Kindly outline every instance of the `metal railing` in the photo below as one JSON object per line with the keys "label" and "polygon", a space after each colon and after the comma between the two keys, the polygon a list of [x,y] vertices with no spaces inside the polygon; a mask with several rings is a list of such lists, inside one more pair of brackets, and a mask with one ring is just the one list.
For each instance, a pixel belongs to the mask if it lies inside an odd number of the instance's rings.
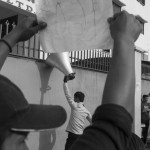
{"label": "metal railing", "polygon": [[[21,42],[17,43],[15,47],[13,49],[12,53],[9,54],[11,55],[18,56],[34,59],[42,59],[42,60],[46,58],[48,54],[41,50],[39,34],[37,34],[32,37],[32,38],[25,42]],[[16,27],[18,21],[16,20],[18,20],[18,16],[16,14],[15,16],[9,17],[5,19],[0,20],[0,38],[2,38],[6,35],[13,29]]]}
{"label": "metal railing", "polygon": [[94,70],[97,71],[108,72],[110,68],[111,56],[111,54],[103,51],[104,50],[98,49],[93,49],[95,50],[90,50],[76,51],[72,51],[70,54],[71,62],[72,66],[78,67],[86,69]]}
{"label": "metal railing", "polygon": [[34,35],[30,40],[24,42],[20,42],[13,48],[13,52],[11,53],[10,54],[10,55],[19,56],[26,58],[35,59],[41,60],[45,60],[47,58],[48,54],[49,53],[47,53],[42,50],[40,45],[39,34]]}
{"label": "metal railing", "polygon": [[[79,67],[81,68],[99,71],[108,72],[109,70],[109,68],[111,57],[110,53],[104,52],[105,51],[98,49],[94,49],[96,50],[92,50],[74,51],[70,52],[70,57],[71,65],[75,67]],[[45,60],[49,54],[43,51],[40,44],[40,39],[39,34],[35,34],[30,40],[23,42],[19,42],[13,49],[12,53],[10,53],[10,56],[17,56],[26,58],[31,59]],[[4,20],[7,22],[2,22],[4,23],[0,24],[0,38],[9,33],[16,25],[13,21],[12,25],[8,20]]]}

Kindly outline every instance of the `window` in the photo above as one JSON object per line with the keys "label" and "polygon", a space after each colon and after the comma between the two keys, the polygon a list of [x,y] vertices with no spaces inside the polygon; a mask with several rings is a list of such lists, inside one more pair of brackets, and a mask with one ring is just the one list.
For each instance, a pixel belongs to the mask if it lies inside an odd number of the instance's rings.
{"label": "window", "polygon": [[141,5],[145,5],[145,0],[137,0]]}
{"label": "window", "polygon": [[121,12],[121,7],[125,6],[125,4],[124,4],[118,0],[113,0],[112,4],[113,2],[113,10],[114,14]]}
{"label": "window", "polygon": [[0,38],[1,38],[5,35],[9,33],[17,24],[18,22],[18,15],[14,15],[16,16],[13,16],[6,18],[0,20]]}
{"label": "window", "polygon": [[[12,51],[11,55],[19,56],[33,59],[42,59],[42,60],[46,58],[48,54],[41,50],[39,34],[34,35],[31,39],[27,40],[29,41],[21,42],[17,43],[15,47],[13,47],[13,51]],[[6,18],[0,19],[0,38],[2,38],[12,30],[18,23],[18,15],[13,15],[15,16],[11,16]]]}

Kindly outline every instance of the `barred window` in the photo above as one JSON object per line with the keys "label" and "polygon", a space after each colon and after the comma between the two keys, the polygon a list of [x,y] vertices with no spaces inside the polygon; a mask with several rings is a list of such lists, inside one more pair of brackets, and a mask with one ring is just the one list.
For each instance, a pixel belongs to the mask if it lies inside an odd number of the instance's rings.
{"label": "barred window", "polygon": [[[48,54],[49,53],[45,53],[41,48],[39,34],[34,35],[31,39],[27,40],[29,41],[21,42],[17,43],[15,47],[13,47],[13,50],[11,54],[10,52],[10,55],[21,56],[19,57],[24,57],[32,59],[42,59],[42,60],[47,58]],[[4,37],[6,35],[14,28],[15,28],[16,25],[17,27],[18,21],[18,17],[19,19],[18,15],[13,15],[15,16],[11,16],[3,19],[0,19],[0,39]]]}
{"label": "barred window", "polygon": [[7,34],[17,25],[18,21],[18,15],[14,15],[16,16],[13,16],[6,18],[0,20],[0,38],[4,38],[2,37]]}

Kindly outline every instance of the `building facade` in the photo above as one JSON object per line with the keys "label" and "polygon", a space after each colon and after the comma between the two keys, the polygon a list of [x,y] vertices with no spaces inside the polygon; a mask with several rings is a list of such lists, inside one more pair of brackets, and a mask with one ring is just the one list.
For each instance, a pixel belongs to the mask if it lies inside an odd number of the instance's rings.
{"label": "building facade", "polygon": [[[47,57],[48,54],[43,52],[40,46],[39,35],[37,34],[31,39],[25,42],[20,42],[14,47],[13,51],[9,56],[2,70],[2,74],[6,75],[8,77],[18,85],[22,89],[29,102],[33,103],[48,104],[59,104],[65,107],[65,108],[69,117],[70,113],[70,109],[65,101],[64,103],[65,98],[62,89],[63,74],[56,69],[46,67],[43,60]],[[109,70],[110,55],[103,53],[99,53],[96,51],[85,51],[83,52],[77,52],[72,56],[73,62],[78,59],[73,65],[73,67],[77,67],[79,68],[74,68],[76,73],[79,74],[77,78],[78,82],[73,81],[73,84],[69,86],[71,86],[71,93],[79,89],[86,93],[86,97],[87,99],[86,104],[90,111],[93,113],[95,109],[101,102],[102,95],[106,77]],[[16,26],[22,18],[31,15],[35,15],[35,0],[0,0],[0,38],[1,38]],[[113,0],[114,14],[124,9],[133,14],[139,15],[139,19],[143,24],[143,34],[141,34],[136,44],[136,48],[142,52],[149,52],[149,43],[148,39],[150,39],[148,33],[150,33],[149,27],[149,23],[150,19],[147,15],[150,10],[150,2],[147,0],[142,2],[135,0],[117,0]],[[30,148],[34,149],[43,150],[60,150],[64,146],[66,138],[66,131],[65,133],[66,123],[61,128],[52,130],[48,132],[37,133],[31,134],[29,144]],[[135,104],[135,116],[139,116],[138,118],[135,118],[138,123],[135,122],[135,132],[140,135],[139,129],[141,128],[140,121],[140,107],[141,75],[140,77],[141,71],[140,72],[141,64],[141,53],[137,53],[136,56],[137,65],[136,69],[137,73],[137,80],[136,84],[137,92],[136,96],[138,100]],[[136,11],[132,12],[133,7],[138,7]],[[77,56],[82,56],[83,60],[77,58]],[[89,57],[85,60],[85,55]]]}
{"label": "building facade", "polygon": [[150,33],[149,35],[150,31],[150,1],[146,0],[114,0],[112,1],[116,4],[114,5],[115,9],[114,13],[121,11],[121,10],[125,10],[132,14],[136,15],[138,19],[142,25],[143,28],[142,33],[139,38],[136,42],[135,45],[137,49],[143,52],[142,57],[143,60],[150,60]]}

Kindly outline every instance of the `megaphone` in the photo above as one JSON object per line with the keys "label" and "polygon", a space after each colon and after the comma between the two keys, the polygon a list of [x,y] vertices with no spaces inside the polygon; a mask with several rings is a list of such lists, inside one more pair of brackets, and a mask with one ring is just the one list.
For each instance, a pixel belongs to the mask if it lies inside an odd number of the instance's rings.
{"label": "megaphone", "polygon": [[66,75],[68,75],[74,73],[70,63],[69,56],[69,52],[63,52],[61,53],[51,53],[47,58],[45,62],[50,66],[51,66],[55,67]]}

